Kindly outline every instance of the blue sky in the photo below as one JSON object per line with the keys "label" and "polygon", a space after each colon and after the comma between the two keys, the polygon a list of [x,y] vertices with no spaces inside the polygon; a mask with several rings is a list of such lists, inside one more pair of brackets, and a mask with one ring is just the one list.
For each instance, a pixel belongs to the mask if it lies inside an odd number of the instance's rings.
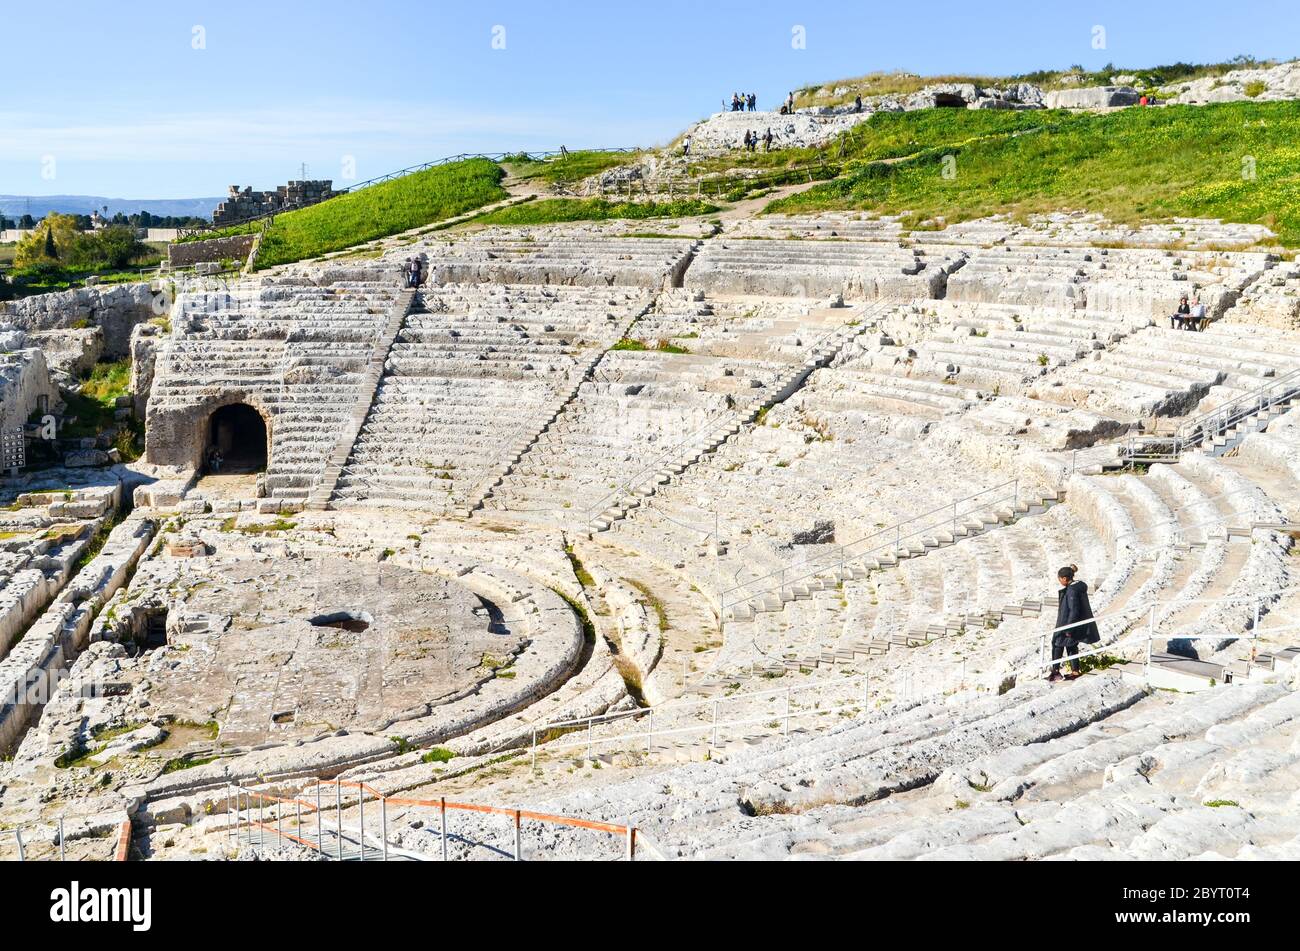
{"label": "blue sky", "polygon": [[[802,84],[898,67],[922,73],[1013,73],[1045,68],[1223,60],[1239,53],[1286,59],[1300,55],[1300,22],[1293,2],[1198,0],[1137,3],[1090,0],[876,2],[657,0],[653,2],[442,2],[231,0],[222,2],[45,0],[36,4],[4,0],[0,39],[8,63],[0,105],[0,194],[94,194],[138,199],[221,195],[229,183],[270,187],[296,176],[305,161],[309,175],[346,183],[345,164],[351,157],[358,180],[460,151],[658,144],[712,110],[734,89],[757,91],[762,107]],[[806,49],[792,49],[793,27],[805,27]],[[1106,28],[1106,49],[1093,49],[1093,27]],[[505,49],[492,49],[495,26],[504,27]]]}

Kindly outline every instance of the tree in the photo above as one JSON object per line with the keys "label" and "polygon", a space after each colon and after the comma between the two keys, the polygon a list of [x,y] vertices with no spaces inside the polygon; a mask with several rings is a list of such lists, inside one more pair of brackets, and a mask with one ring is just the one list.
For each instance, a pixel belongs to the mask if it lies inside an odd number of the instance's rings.
{"label": "tree", "polygon": [[40,226],[25,238],[19,241],[15,250],[14,268],[21,268],[58,261],[60,256],[73,250],[79,238],[74,216],[50,213],[41,221]]}
{"label": "tree", "polygon": [[93,235],[85,238],[79,250],[84,257],[78,264],[93,268],[118,269],[127,267],[133,258],[148,252],[149,248],[141,242],[137,240],[135,230],[128,226],[115,224],[104,228]]}

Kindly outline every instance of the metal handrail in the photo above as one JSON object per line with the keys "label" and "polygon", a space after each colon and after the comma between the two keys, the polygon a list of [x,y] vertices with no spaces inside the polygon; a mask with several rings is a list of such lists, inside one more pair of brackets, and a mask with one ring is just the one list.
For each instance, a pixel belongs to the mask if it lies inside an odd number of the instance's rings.
{"label": "metal handrail", "polygon": [[[186,229],[178,229],[178,237],[190,237],[212,231],[218,231],[271,218],[279,214],[304,209],[345,194],[350,194],[370,186],[398,179],[408,175],[460,161],[478,158],[496,162],[515,156],[526,156],[529,160],[540,161],[572,155],[567,149],[534,152],[523,150],[489,153],[460,153],[392,172],[358,183],[334,190],[334,195],[313,203],[299,202],[272,210],[232,221]],[[641,147],[618,147],[580,150],[586,151],[628,154],[641,151]]]}
{"label": "metal handrail", "polygon": [[[633,486],[651,472],[655,471],[669,459],[677,456],[681,450],[714,428],[715,424],[727,417],[736,418],[739,412],[735,408],[724,410],[707,419],[686,437],[663,450],[641,469],[625,479],[614,489],[585,510],[586,515],[594,517],[604,510],[610,502],[633,490]],[[892,302],[878,302],[873,306],[865,307],[857,319],[860,324],[892,306]],[[808,349],[814,350],[851,326],[847,323],[835,328],[817,339]]]}
{"label": "metal handrail", "polygon": [[[442,796],[438,801],[388,796],[366,783],[337,780],[317,780],[303,788],[316,790],[315,801],[293,797],[282,797],[234,784],[227,784],[227,812],[235,817],[227,831],[238,841],[240,826],[247,826],[250,845],[252,826],[275,833],[279,839],[289,839],[325,855],[329,854],[324,844],[323,831],[325,826],[323,815],[329,803],[322,805],[321,790],[333,787],[337,819],[330,825],[337,835],[336,855],[342,857],[344,827],[341,815],[345,806],[342,794],[344,788],[357,790],[355,804],[361,812],[357,834],[359,858],[364,861],[366,836],[364,810],[367,795],[379,803],[382,827],[380,839],[385,862],[389,856],[387,805],[439,809],[441,813],[441,840],[443,861],[447,860],[447,811],[457,811],[506,816],[514,821],[514,859],[522,859],[521,825],[524,820],[601,832],[625,838],[626,844],[626,860],[635,860],[637,828],[630,823],[620,824],[550,814],[521,809],[451,801]],[[282,831],[283,806],[294,806],[297,824],[300,828],[303,813],[316,816],[317,835],[316,842]],[[265,821],[265,815],[259,811],[259,819],[253,819],[251,806],[245,807],[246,821],[241,814],[240,798],[246,803],[255,798],[261,803],[269,802],[276,811],[273,826]],[[259,845],[266,840],[262,835]],[[419,854],[407,852],[410,857]]]}
{"label": "metal handrail", "polygon": [[[1264,394],[1284,384],[1292,384],[1292,389],[1300,391],[1300,367],[1290,372],[1270,380],[1252,391],[1234,398],[1199,417],[1186,421],[1179,429],[1180,435],[1191,436],[1204,431],[1212,431],[1211,426],[1221,431],[1241,419],[1258,412],[1267,407],[1259,404]],[[1224,417],[1224,421],[1216,424],[1218,417]],[[1248,410],[1240,409],[1249,406]]]}
{"label": "metal handrail", "polygon": [[1130,437],[1126,442],[1123,458],[1130,463],[1152,463],[1178,459],[1184,452],[1202,445],[1207,439],[1223,434],[1240,423],[1300,394],[1300,367],[1280,377],[1276,378],[1250,392],[1234,398],[1221,406],[1184,423],[1173,434]]}
{"label": "metal handrail", "polygon": [[[129,820],[123,820],[118,826],[116,843],[114,847],[114,861],[126,861],[128,857],[131,837],[131,824]],[[18,861],[23,862],[30,860],[27,853],[28,844],[23,837],[23,825],[19,824],[8,828],[0,829],[0,835],[12,834],[17,848]],[[65,831],[65,816],[60,815],[54,826],[57,831],[56,838],[58,853],[57,861],[67,861],[66,849],[67,839]],[[28,828],[40,828],[40,824],[28,824]]]}
{"label": "metal handrail", "polygon": [[[1020,503],[1019,479],[1013,479],[903,520],[855,540],[838,546],[831,552],[802,564],[818,566],[800,575],[787,579],[789,567],[778,569],[720,592],[721,607],[724,611],[728,608],[819,575],[838,563],[841,568],[847,563],[865,558],[879,551],[899,551],[903,542],[927,534],[941,527],[956,526],[959,519],[985,511],[1009,499],[1014,507]],[[903,527],[941,513],[945,513],[943,518],[903,534]],[[866,550],[854,553],[849,550],[878,538],[892,535],[892,539],[879,542]],[[962,504],[984,497],[992,493],[1002,494],[965,510],[961,509]],[[754,584],[780,577],[780,583],[760,590],[753,590]],[[727,596],[743,589],[746,593],[740,597],[728,601]]]}

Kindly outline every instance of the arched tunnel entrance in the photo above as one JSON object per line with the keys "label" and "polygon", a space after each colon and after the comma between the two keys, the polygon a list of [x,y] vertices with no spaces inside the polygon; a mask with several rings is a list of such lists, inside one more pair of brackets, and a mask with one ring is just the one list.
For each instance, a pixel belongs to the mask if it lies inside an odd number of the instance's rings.
{"label": "arched tunnel entrance", "polygon": [[218,409],[210,416],[204,460],[208,473],[252,473],[264,471],[267,465],[267,428],[262,416],[253,408],[245,404],[232,404]]}

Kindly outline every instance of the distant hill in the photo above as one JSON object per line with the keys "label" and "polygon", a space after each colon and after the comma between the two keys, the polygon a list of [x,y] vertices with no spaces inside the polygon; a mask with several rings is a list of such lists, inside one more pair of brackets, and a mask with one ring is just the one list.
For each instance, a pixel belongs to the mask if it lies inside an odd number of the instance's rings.
{"label": "distant hill", "polygon": [[107,217],[120,213],[128,215],[144,211],[163,217],[192,217],[209,218],[217,206],[224,198],[204,198],[140,200],[73,195],[39,196],[22,196],[0,195],[0,213],[13,219],[27,213],[38,219],[51,212],[88,215],[95,210],[103,211],[104,205],[108,207]]}

